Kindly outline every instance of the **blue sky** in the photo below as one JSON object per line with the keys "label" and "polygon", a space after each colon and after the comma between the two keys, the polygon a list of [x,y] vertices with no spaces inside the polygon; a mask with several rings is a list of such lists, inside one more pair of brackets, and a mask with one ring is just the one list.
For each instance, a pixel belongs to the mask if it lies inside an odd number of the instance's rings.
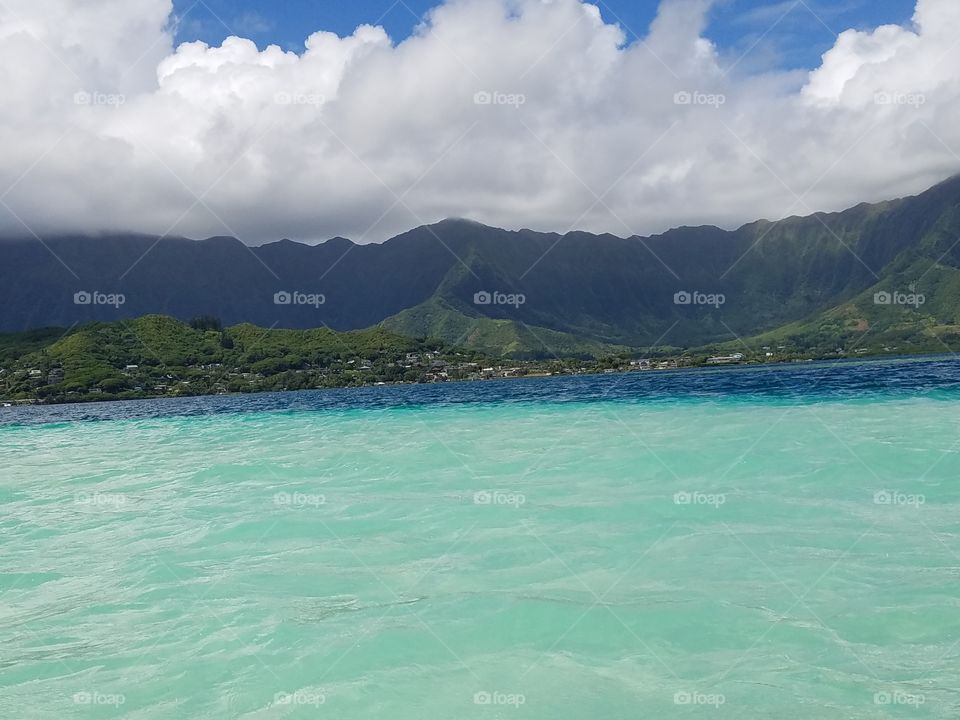
{"label": "blue sky", "polygon": [[[711,13],[711,24],[706,34],[724,51],[736,56],[751,48],[749,66],[789,68],[812,68],[819,64],[820,55],[834,43],[836,33],[848,28],[865,29],[888,23],[905,24],[911,17],[916,0],[719,0]],[[202,40],[210,44],[219,44],[228,35],[235,34],[250,38],[263,48],[270,43],[298,52],[309,33],[322,29],[345,35],[362,23],[383,25],[396,42],[408,36],[424,13],[440,0],[371,0],[351,1],[285,0],[281,3],[262,0],[174,0],[175,10],[180,19],[176,41]],[[656,11],[656,0],[596,0],[606,21],[621,23],[632,41],[639,34],[643,35]]]}

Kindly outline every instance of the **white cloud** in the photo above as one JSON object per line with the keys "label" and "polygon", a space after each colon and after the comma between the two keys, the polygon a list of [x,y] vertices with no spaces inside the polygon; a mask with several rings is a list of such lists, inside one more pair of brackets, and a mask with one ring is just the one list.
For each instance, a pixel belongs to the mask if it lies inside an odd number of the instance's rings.
{"label": "white cloud", "polygon": [[604,23],[596,7],[576,0],[450,0],[434,9],[413,36],[395,46],[381,28],[362,26],[347,38],[317,31],[298,54],[232,37],[219,48],[191,42],[173,48],[169,0],[5,0],[0,6],[0,78],[5,96],[0,109],[0,195],[0,232],[7,235],[72,231],[127,230],[200,236],[232,233],[251,243],[286,237],[310,240],[340,234],[365,242],[448,216],[466,216],[495,225],[563,231],[571,227],[620,234],[656,232],[677,224],[717,223],[728,227],[753,219],[828,210],[918,191],[959,169],[960,114],[960,6],[953,0],[919,0],[912,26],[843,32],[816,71],[749,75],[703,37],[709,0],[666,0],[643,42],[628,43],[624,30]]}

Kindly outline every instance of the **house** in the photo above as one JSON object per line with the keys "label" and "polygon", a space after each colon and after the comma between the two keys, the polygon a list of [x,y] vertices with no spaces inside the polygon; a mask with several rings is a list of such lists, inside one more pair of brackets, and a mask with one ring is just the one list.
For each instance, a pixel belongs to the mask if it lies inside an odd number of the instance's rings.
{"label": "house", "polygon": [[649,359],[636,359],[630,361],[630,366],[634,368],[641,369],[651,369],[651,363]]}
{"label": "house", "polygon": [[715,356],[707,359],[706,363],[710,365],[740,363],[744,357],[742,353],[735,353],[730,355]]}

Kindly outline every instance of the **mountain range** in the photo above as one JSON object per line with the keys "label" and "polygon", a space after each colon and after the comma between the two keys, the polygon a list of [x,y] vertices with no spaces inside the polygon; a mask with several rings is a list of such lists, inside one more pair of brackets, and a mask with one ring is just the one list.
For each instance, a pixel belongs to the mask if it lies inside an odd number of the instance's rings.
{"label": "mountain range", "polygon": [[130,234],[91,236],[30,237],[0,241],[0,332],[163,314],[186,320],[201,315],[218,317],[225,325],[252,323],[265,327],[353,330],[379,325],[406,336],[435,337],[455,345],[516,356],[594,354],[613,349],[648,347],[688,348],[734,341],[771,341],[789,337],[849,342],[866,332],[893,338],[905,331],[953,338],[960,313],[960,175],[916,196],[772,222],[761,220],[730,231],[711,226],[682,227],[649,237],[502,230],[466,220],[449,220],[417,228],[378,244],[359,245],[339,237],[314,246],[285,240],[252,248],[228,236],[198,240]]}

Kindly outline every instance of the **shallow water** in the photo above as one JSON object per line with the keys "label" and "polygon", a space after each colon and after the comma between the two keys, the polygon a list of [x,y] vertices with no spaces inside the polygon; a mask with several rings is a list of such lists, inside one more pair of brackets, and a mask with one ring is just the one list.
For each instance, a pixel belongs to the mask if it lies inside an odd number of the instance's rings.
{"label": "shallow water", "polygon": [[931,360],[602,376],[0,410],[0,620],[0,718],[250,718],[742,718],[956,718],[960,712],[960,454],[960,362]]}

